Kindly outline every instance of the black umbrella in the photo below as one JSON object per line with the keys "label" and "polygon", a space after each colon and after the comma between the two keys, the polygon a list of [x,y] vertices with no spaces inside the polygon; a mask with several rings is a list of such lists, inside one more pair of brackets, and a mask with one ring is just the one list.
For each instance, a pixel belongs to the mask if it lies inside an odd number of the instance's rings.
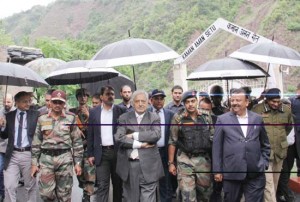
{"label": "black umbrella", "polygon": [[[234,52],[229,56],[235,58],[236,58],[244,60],[254,61],[268,63],[267,72],[269,72],[270,64],[274,64],[292,66],[300,66],[300,56],[299,52],[295,50],[272,41],[273,42],[266,42],[251,44],[245,46]],[[266,76],[265,87],[266,89],[267,82],[267,78]]]}
{"label": "black umbrella", "polygon": [[100,81],[92,83],[87,83],[82,85],[82,87],[88,89],[88,91],[92,93],[92,94],[99,93],[102,86],[111,85],[115,90],[115,98],[117,99],[121,99],[121,97],[119,93],[123,85],[127,85],[131,87],[131,89],[134,89],[134,82],[126,76],[121,74],[118,75],[120,76],[114,78],[102,81]]}
{"label": "black umbrella", "polygon": [[89,68],[85,67],[86,65],[89,61],[85,60],[74,60],[76,61],[71,61],[58,66],[56,70],[52,71],[46,78],[45,80],[51,85],[59,85],[78,84],[89,83],[104,80],[110,79],[119,75],[119,72],[111,68]]}
{"label": "black umbrella", "polygon": [[6,98],[7,89],[8,85],[12,86],[41,87],[47,87],[48,85],[44,79],[42,78],[35,72],[31,69],[27,67],[12,63],[8,63],[0,62],[0,84],[2,85],[6,85],[5,92],[5,98],[3,99],[7,99]]}
{"label": "black umbrella", "polygon": [[285,46],[279,44],[275,42],[264,42],[262,43],[256,43],[247,45],[239,49],[231,54],[230,57],[236,58],[244,60],[254,61],[267,63],[283,65],[292,66],[300,66],[300,56],[299,52],[295,50]]}
{"label": "black umbrella", "polygon": [[227,92],[229,96],[228,80],[239,79],[247,79],[258,78],[269,77],[269,74],[260,67],[252,62],[244,61],[232,58],[223,58],[209,61],[201,65],[188,76],[187,80],[195,81],[198,80],[227,80]]}
{"label": "black umbrella", "polygon": [[3,85],[21,86],[34,87],[47,87],[48,85],[43,78],[42,78],[35,72],[29,68],[27,67],[12,63],[6,63],[0,62],[0,84]]}
{"label": "black umbrella", "polygon": [[174,50],[162,43],[154,40],[147,39],[133,38],[123,40],[119,41],[109,44],[104,47],[94,55],[89,64],[88,67],[115,67],[120,66],[131,65],[133,70],[134,84],[135,82],[135,74],[133,65],[138,64],[153,62],[159,61],[163,61],[180,57]]}

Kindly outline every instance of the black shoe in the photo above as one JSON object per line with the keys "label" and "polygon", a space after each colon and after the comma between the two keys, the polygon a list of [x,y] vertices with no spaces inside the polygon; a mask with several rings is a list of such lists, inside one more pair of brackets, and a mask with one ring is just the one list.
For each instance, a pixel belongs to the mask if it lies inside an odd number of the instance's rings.
{"label": "black shoe", "polygon": [[277,202],[287,202],[286,198],[282,195],[275,197],[277,198]]}
{"label": "black shoe", "polygon": [[24,186],[24,181],[19,181],[18,184],[19,188],[20,187]]}
{"label": "black shoe", "polygon": [[82,198],[82,202],[90,202],[90,196],[86,194],[84,194]]}

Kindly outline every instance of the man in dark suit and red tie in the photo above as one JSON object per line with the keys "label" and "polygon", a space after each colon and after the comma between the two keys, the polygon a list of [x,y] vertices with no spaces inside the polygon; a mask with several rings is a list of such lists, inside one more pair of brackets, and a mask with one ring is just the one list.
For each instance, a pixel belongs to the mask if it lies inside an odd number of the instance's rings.
{"label": "man in dark suit and red tie", "polygon": [[264,190],[266,182],[265,171],[268,167],[270,152],[270,146],[268,137],[264,125],[262,117],[255,113],[247,110],[249,99],[243,89],[236,89],[232,92],[230,100],[231,106],[231,111],[219,116],[216,123],[213,141],[213,162],[214,180],[218,182],[223,181],[224,199],[225,202],[238,202],[241,200],[242,194],[244,194],[246,202],[263,202],[264,198]]}
{"label": "man in dark suit and red tie", "polygon": [[7,201],[16,202],[16,193],[21,172],[24,179],[24,185],[26,192],[27,196],[24,196],[24,201],[36,202],[36,195],[37,188],[36,183],[36,179],[31,176],[31,145],[36,128],[39,112],[34,110],[30,109],[31,103],[31,93],[22,91],[17,93],[14,97],[17,109],[6,114],[6,124],[4,124],[2,120],[0,121],[1,131],[1,138],[5,139],[8,138],[8,143],[6,151],[4,166],[5,199]]}

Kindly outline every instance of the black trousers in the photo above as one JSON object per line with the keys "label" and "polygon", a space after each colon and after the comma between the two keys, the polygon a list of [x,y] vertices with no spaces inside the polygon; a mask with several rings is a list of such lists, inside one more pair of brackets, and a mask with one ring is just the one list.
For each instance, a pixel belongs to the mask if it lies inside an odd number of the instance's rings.
{"label": "black trousers", "polygon": [[224,180],[223,182],[224,198],[224,202],[240,202],[242,196],[244,193],[245,198],[245,202],[263,202],[264,198],[264,190],[266,182],[265,174],[264,173],[257,176],[259,177],[253,178],[249,178],[247,177],[243,180]]}
{"label": "black trousers", "polygon": [[295,144],[292,145],[288,147],[287,156],[285,160],[283,162],[283,167],[280,176],[277,189],[277,196],[281,196],[283,195],[287,201],[293,201],[294,199],[294,195],[293,193],[288,186],[288,184],[290,177],[290,173],[293,167],[295,159],[299,161],[299,159],[296,148]]}
{"label": "black trousers", "polygon": [[96,196],[94,200],[98,202],[99,201],[107,202],[108,200],[110,181],[110,177],[112,181],[113,191],[113,202],[121,202],[122,200],[122,181],[120,177],[116,174],[116,153],[113,149],[109,149],[107,150],[103,150],[101,163],[100,165],[96,167],[96,186],[97,188],[95,192]]}

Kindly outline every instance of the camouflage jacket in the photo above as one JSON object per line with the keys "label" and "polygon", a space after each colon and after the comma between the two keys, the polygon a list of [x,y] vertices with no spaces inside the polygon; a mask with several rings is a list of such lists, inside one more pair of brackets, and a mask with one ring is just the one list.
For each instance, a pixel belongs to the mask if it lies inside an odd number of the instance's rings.
{"label": "camouflage jacket", "polygon": [[253,107],[252,111],[257,113],[261,115],[265,124],[276,124],[274,125],[265,125],[271,148],[270,160],[274,160],[277,162],[286,158],[287,154],[288,143],[287,142],[287,136],[290,132],[291,131],[293,126],[287,124],[293,124],[293,120],[291,110],[287,105],[282,104],[278,110],[272,110],[266,102],[265,102],[258,104]]}
{"label": "camouflage jacket", "polygon": [[[51,110],[49,110],[49,113],[41,114],[38,119],[36,130],[33,140],[32,145],[32,165],[38,165],[39,160],[41,153],[41,149],[68,149],[68,148],[72,149],[73,155],[73,159],[74,163],[81,162],[83,157],[83,146],[81,137],[81,133],[76,124],[75,114],[68,112],[63,112],[57,121],[51,117]],[[67,125],[69,124],[75,124],[73,125]]]}
{"label": "camouflage jacket", "polygon": [[[175,114],[171,122],[170,132],[169,143],[175,146],[178,140],[180,129],[180,127],[184,127],[185,126],[181,126],[182,122],[183,119],[187,119],[191,121],[189,122],[184,121],[186,122],[183,124],[197,124],[189,115],[187,111],[185,109],[181,109],[178,113]],[[214,131],[211,115],[208,111],[204,110],[198,110],[198,116],[202,116],[206,122],[209,126],[211,135],[211,139],[212,141],[212,136],[214,132]]]}

